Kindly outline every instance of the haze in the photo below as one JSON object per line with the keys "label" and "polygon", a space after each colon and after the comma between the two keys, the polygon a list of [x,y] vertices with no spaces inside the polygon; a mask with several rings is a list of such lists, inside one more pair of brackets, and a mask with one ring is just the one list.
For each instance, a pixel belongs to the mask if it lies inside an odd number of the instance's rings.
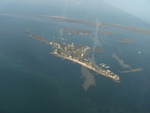
{"label": "haze", "polygon": [[136,16],[140,18],[149,22],[150,22],[150,6],[149,8],[150,4],[150,1],[148,0],[104,0],[105,2],[111,4],[111,5],[123,10],[126,12],[127,12]]}
{"label": "haze", "polygon": [[[42,10],[46,9],[48,13],[48,11],[50,7],[54,7],[56,6],[59,10],[59,8],[62,10],[66,10],[65,7],[69,7],[69,6],[73,8],[77,8],[79,7],[86,8],[86,10],[90,8],[91,10],[96,8],[97,9],[101,7],[105,7],[105,4],[108,4],[124,11],[132,15],[137,16],[137,17],[142,19],[148,22],[150,22],[150,9],[149,4],[150,6],[150,1],[148,0],[125,0],[127,1],[121,0],[0,0],[0,11],[13,11],[13,10],[17,11],[17,10],[25,12],[29,10],[31,11],[31,13],[37,10],[38,8],[39,10],[42,9]],[[105,8],[104,12],[106,10]]]}

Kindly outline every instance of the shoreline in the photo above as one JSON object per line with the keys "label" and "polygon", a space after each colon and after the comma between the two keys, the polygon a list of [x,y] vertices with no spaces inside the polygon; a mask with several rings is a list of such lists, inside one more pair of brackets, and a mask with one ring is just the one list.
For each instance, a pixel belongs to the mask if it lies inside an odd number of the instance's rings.
{"label": "shoreline", "polygon": [[81,62],[78,60],[71,58],[60,55],[53,52],[50,53],[56,56],[61,57],[61,58],[69,60],[79,64],[89,69],[90,69],[95,72],[109,78],[113,79],[115,81],[119,81],[120,80],[119,76],[110,71],[112,74],[110,74],[104,70],[103,70],[100,68],[99,67],[97,71],[95,68],[94,68],[90,66],[86,65],[86,63]]}

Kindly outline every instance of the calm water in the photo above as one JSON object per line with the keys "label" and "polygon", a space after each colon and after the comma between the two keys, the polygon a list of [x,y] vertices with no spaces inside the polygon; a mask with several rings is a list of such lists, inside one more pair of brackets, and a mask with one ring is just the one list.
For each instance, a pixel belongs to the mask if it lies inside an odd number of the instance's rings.
{"label": "calm water", "polygon": [[[58,31],[59,27],[64,27],[60,23],[32,18],[20,18],[5,16],[1,16],[0,27],[0,100],[0,113],[51,113],[49,112],[58,113],[127,113],[148,113],[150,104],[150,86],[149,79],[150,81],[149,70],[150,64],[147,62],[150,54],[148,50],[150,49],[148,35],[133,33],[129,33],[125,31],[115,32],[109,36],[98,36],[102,45],[101,47],[104,51],[104,53],[95,56],[97,62],[100,63],[102,62],[108,64],[115,73],[119,74],[121,78],[121,82],[117,83],[109,79],[88,70],[87,72],[91,73],[95,79],[96,86],[91,86],[86,90],[81,86],[84,82],[83,72],[83,67],[70,61],[62,60],[48,53],[53,49],[49,46],[36,40],[28,38],[26,32],[30,32],[45,37],[50,40],[60,41]],[[121,70],[126,70],[111,56],[114,51],[125,63],[130,65],[135,68],[143,68],[143,71],[134,73],[124,74],[118,72]],[[65,35],[68,36],[68,42],[75,42],[81,43],[85,40],[84,44],[93,44],[93,38],[91,37],[71,36]],[[137,40],[130,44],[126,44],[119,42],[122,38],[130,36],[133,40]]]}

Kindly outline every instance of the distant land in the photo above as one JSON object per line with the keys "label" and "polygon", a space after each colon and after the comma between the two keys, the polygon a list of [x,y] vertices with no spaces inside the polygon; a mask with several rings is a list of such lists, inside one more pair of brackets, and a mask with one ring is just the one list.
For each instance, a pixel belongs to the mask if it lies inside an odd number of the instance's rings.
{"label": "distant land", "polygon": [[[10,2],[12,3],[7,2],[0,4],[0,12],[12,12],[22,14],[34,14],[45,15],[64,16],[74,18],[87,19],[85,20],[99,21],[108,23],[117,24],[128,26],[139,27],[150,29],[150,24],[147,22],[135,16],[125,12],[124,11],[120,9],[103,2],[104,1],[88,0],[88,2],[84,0],[80,0],[78,4],[73,2],[72,3],[68,1],[68,2],[59,1],[55,0],[57,1],[49,1],[49,4],[45,4],[44,6],[44,0],[42,5],[39,4],[37,5],[29,1],[23,4],[22,2],[14,3]],[[10,7],[4,7],[8,5]],[[17,7],[18,6],[20,7]]]}
{"label": "distant land", "polygon": [[[98,20],[104,22],[112,23],[117,24],[126,25],[137,27],[150,28],[150,23],[147,22],[139,18],[124,11],[116,7],[110,5],[101,1],[100,4],[96,4],[96,5],[95,7],[94,3],[89,6],[88,5],[86,9],[84,9],[85,5],[82,9],[82,7],[78,7],[79,12],[74,8],[71,9],[71,6],[68,6],[69,11],[68,9],[67,14],[67,15],[72,17],[77,16],[73,14],[78,14],[79,17],[85,19]],[[82,3],[85,4],[87,3]]]}

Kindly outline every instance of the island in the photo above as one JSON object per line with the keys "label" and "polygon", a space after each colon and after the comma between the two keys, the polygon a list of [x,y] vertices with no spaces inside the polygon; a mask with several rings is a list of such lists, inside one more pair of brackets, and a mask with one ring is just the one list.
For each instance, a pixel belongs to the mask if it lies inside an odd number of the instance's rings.
{"label": "island", "polygon": [[95,64],[91,59],[87,57],[87,51],[91,49],[87,46],[85,46],[81,45],[83,46],[74,45],[73,43],[71,44],[64,44],[66,43],[61,44],[54,42],[52,42],[48,43],[54,47],[54,51],[51,53],[54,54],[56,56],[60,57],[64,59],[70,60],[79,64],[87,68],[92,70],[97,73],[110,78],[116,81],[119,81],[120,80],[119,76],[114,73],[110,70],[108,69],[104,69]]}
{"label": "island", "polygon": [[69,35],[89,35],[96,32],[97,34],[108,35],[113,34],[111,32],[99,30],[97,32],[94,30],[84,29],[70,28],[61,28],[60,30],[59,28],[59,33],[61,36],[64,32],[65,33]]}
{"label": "island", "polygon": [[43,18],[48,18],[55,21],[62,22],[74,23],[79,24],[85,25],[100,26],[104,28],[110,28],[114,27],[112,28],[117,28],[129,31],[140,33],[147,34],[149,35],[150,33],[150,29],[147,29],[138,27],[128,26],[117,24],[108,23],[97,21],[88,20],[82,19],[73,18],[60,16],[54,16],[40,15],[35,15],[40,17]]}
{"label": "island", "polygon": [[120,77],[116,74],[107,68],[103,68],[104,66],[102,65],[101,67],[97,65],[96,64],[96,63],[89,58],[88,53],[88,52],[92,50],[90,47],[82,45],[78,45],[73,43],[69,44],[64,43],[50,42],[43,38],[43,37],[32,34],[27,35],[32,38],[36,39],[52,46],[55,49],[50,53],[58,57],[72,61],[85,67],[93,71],[106,77],[110,78],[115,81],[119,81],[120,79]]}

